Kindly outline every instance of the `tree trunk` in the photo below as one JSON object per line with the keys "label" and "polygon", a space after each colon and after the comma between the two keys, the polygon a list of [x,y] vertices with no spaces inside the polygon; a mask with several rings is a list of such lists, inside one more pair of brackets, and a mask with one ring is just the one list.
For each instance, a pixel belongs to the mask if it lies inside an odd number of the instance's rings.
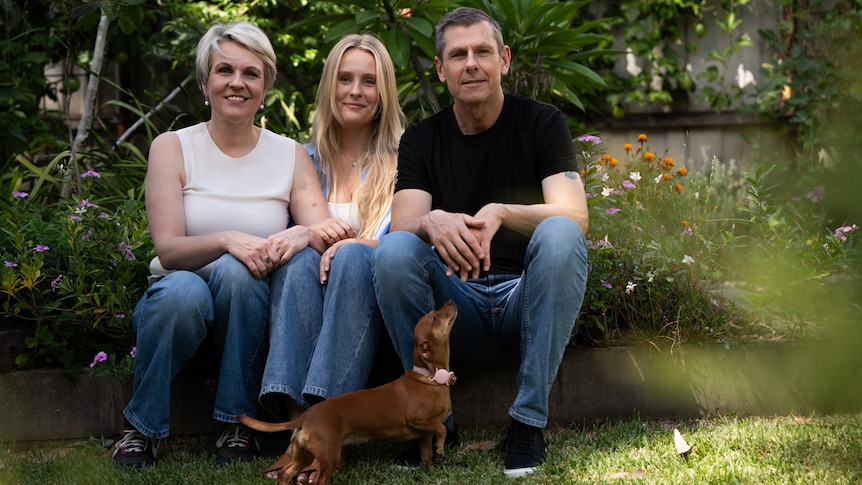
{"label": "tree trunk", "polygon": [[107,42],[107,37],[110,20],[103,9],[102,14],[99,22],[92,60],[90,64],[90,73],[85,93],[82,116],[79,122],[76,135],[71,148],[70,161],[67,170],[64,174],[64,181],[61,193],[64,198],[70,196],[74,182],[75,190],[79,191],[81,187],[80,176],[80,170],[78,162],[78,153],[84,149],[87,141],[89,132],[92,127],[95,114],[101,75],[104,64],[105,53]]}

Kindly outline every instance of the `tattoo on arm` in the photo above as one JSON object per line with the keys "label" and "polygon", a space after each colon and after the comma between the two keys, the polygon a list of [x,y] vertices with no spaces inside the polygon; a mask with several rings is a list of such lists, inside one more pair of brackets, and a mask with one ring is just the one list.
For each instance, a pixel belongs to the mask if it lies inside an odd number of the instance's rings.
{"label": "tattoo on arm", "polygon": [[580,178],[580,174],[576,171],[569,171],[565,172],[566,177],[575,180],[579,180]]}

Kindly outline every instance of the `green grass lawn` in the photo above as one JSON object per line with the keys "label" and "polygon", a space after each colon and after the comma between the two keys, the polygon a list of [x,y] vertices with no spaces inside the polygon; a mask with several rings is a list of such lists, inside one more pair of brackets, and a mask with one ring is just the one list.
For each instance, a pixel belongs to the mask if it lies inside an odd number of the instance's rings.
{"label": "green grass lawn", "polygon": [[[862,414],[804,417],[740,418],[728,417],[678,421],[630,420],[548,430],[549,458],[540,473],[521,480],[508,480],[502,475],[503,457],[498,451],[488,450],[490,443],[502,438],[504,428],[461,429],[462,445],[448,450],[444,459],[436,461],[434,470],[399,471],[389,467],[401,444],[384,442],[348,447],[344,471],[336,476],[335,484],[449,484],[496,484],[513,483],[545,484],[576,483],[743,484],[848,484],[862,482]],[[214,436],[173,437],[161,442],[159,464],[139,472],[114,465],[109,459],[108,441],[94,439],[61,443],[41,443],[36,446],[0,445],[0,484],[271,484],[260,476],[265,467],[278,457],[286,445],[286,435],[265,435],[263,445],[264,457],[253,463],[217,467],[214,458]],[[675,426],[693,448],[687,457],[677,456],[673,436]]]}

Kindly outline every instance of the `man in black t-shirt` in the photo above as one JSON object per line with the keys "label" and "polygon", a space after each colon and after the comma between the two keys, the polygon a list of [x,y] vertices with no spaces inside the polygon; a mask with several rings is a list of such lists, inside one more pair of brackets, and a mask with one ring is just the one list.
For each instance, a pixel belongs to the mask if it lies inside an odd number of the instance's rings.
{"label": "man in black t-shirt", "polygon": [[459,315],[451,333],[451,356],[454,363],[485,362],[501,356],[518,358],[517,395],[509,410],[511,421],[506,440],[505,474],[511,478],[531,473],[544,461],[546,451],[542,429],[547,425],[548,397],[583,300],[587,271],[586,233],[588,222],[586,196],[578,171],[571,135],[561,111],[550,105],[503,92],[501,78],[510,67],[511,50],[504,45],[499,24],[481,10],[459,8],[443,17],[437,27],[435,68],[454,99],[452,105],[406,129],[400,144],[398,174],[392,210],[392,231],[375,248],[373,265],[375,289],[382,315],[405,369],[412,369],[413,325],[424,314],[452,298],[458,305]]}

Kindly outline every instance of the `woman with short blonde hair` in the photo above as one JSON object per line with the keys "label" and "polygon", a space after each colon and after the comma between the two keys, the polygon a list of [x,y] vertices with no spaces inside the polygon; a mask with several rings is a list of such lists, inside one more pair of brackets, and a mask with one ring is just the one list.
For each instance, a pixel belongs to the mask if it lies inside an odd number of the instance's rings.
{"label": "woman with short blonde hair", "polygon": [[252,461],[260,452],[257,436],[237,421],[240,414],[257,415],[259,383],[263,371],[267,321],[272,289],[298,250],[325,251],[329,240],[354,236],[352,230],[330,220],[314,166],[302,144],[256,125],[255,118],[276,75],[275,56],[269,40],[259,28],[246,22],[213,25],[200,40],[197,50],[197,78],[211,115],[206,121],[158,135],[150,145],[146,182],[146,212],[156,254],[150,265],[153,281],[134,309],[132,321],[136,336],[135,374],[132,397],[124,411],[123,437],[114,446],[113,461],[138,468],[154,464],[159,441],[170,434],[170,393],[173,377],[185,366],[205,339],[214,342],[220,361],[213,418],[226,426],[216,445],[217,462]]}

